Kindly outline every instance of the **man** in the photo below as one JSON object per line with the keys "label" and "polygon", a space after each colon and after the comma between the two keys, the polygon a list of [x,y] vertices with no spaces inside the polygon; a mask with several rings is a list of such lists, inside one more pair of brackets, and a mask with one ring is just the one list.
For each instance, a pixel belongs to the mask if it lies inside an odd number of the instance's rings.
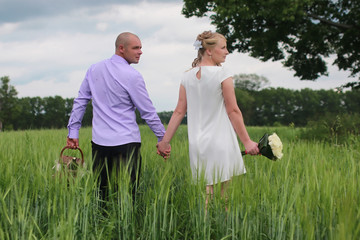
{"label": "man", "polygon": [[135,109],[139,110],[140,114],[160,141],[165,133],[165,129],[160,120],[146,90],[145,83],[141,74],[129,65],[138,63],[142,52],[142,47],[140,39],[135,35],[128,32],[123,32],[117,38],[115,44],[115,54],[109,59],[104,60],[91,66],[88,70],[79,91],[78,96],[74,101],[73,107],[68,125],[68,130],[67,145],[73,148],[79,148],[79,130],[81,126],[81,122],[88,102],[92,100],[93,109],[92,132],[92,145],[93,171],[99,175],[99,181],[102,197],[106,199],[108,181],[112,172],[119,173],[120,168],[125,165],[128,168],[133,186],[133,199],[135,195],[136,186],[139,180],[141,161],[140,149],[141,143],[140,131],[136,121]]}

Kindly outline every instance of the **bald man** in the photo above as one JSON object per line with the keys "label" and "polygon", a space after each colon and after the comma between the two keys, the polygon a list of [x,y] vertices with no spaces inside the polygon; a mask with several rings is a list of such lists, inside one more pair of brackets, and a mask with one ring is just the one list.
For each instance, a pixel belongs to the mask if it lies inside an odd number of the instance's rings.
{"label": "bald man", "polygon": [[89,68],[79,90],[78,96],[74,101],[73,107],[68,125],[67,145],[74,149],[79,147],[79,131],[84,113],[88,102],[92,100],[93,109],[92,130],[92,146],[93,168],[94,173],[98,175],[99,184],[102,198],[105,199],[108,195],[108,179],[112,179],[113,175],[118,176],[121,172],[122,167],[128,168],[131,179],[133,198],[135,195],[136,187],[139,181],[141,162],[140,148],[141,144],[141,138],[139,128],[136,122],[136,117],[135,110],[138,109],[142,117],[160,141],[165,133],[165,129],[159,118],[153,105],[149,97],[142,75],[129,64],[138,64],[142,52],[142,45],[140,39],[134,34],[127,32],[119,34],[115,42],[115,54],[109,59],[104,60],[93,65]]}

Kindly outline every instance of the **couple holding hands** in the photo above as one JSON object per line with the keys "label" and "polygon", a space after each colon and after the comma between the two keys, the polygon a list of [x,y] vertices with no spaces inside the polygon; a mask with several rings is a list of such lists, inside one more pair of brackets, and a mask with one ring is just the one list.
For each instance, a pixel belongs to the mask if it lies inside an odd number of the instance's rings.
{"label": "couple holding hands", "polygon": [[223,190],[228,181],[234,176],[246,173],[246,171],[239,146],[237,136],[243,144],[248,154],[255,155],[259,153],[258,144],[250,139],[246,129],[242,115],[236,101],[232,75],[227,69],[221,66],[229,53],[227,49],[225,37],[217,32],[205,31],[197,36],[194,46],[197,51],[197,56],[192,64],[192,68],[184,73],[181,78],[178,102],[166,130],[160,120],[148,95],[142,75],[129,65],[138,63],[142,52],[141,40],[134,34],[127,32],[121,33],[117,38],[115,44],[115,54],[109,59],[104,60],[91,66],[88,70],[80,88],[78,96],[74,101],[73,107],[68,125],[67,145],[72,148],[79,148],[79,131],[81,123],[87,104],[91,100],[93,105],[92,142],[93,171],[99,175],[98,179],[102,198],[106,199],[108,195],[107,188],[108,175],[113,172],[117,175],[121,166],[126,164],[131,178],[133,199],[139,182],[141,165],[141,156],[140,151],[141,141],[139,128],[136,122],[135,109],[139,111],[141,116],[158,138],[157,152],[166,159],[170,156],[171,147],[170,142],[186,113],[187,116],[190,164],[194,180],[203,173],[207,184],[206,188],[207,194],[213,194],[214,185],[220,183]]}

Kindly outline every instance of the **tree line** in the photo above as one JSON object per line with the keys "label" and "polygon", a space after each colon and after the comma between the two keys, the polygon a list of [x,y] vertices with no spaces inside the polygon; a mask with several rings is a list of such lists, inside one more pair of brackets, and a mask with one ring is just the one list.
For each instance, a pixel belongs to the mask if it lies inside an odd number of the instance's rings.
{"label": "tree line", "polygon": [[252,126],[267,126],[282,125],[305,126],[310,122],[324,120],[332,115],[334,118],[338,115],[356,115],[360,114],[360,89],[356,88],[352,88],[346,91],[341,87],[335,89],[325,90],[314,90],[307,88],[299,90],[294,90],[282,88],[268,88],[269,80],[265,77],[254,74],[240,74],[234,76],[235,92],[238,104],[242,112],[246,124]]}
{"label": "tree line", "polygon": [[[265,86],[268,81],[266,78],[255,75],[243,75],[234,76],[236,98],[245,120],[247,126],[264,126],[285,125],[306,126],[309,121],[313,121],[330,114],[334,116],[344,114],[360,114],[360,89],[354,89],[347,91],[301,89],[303,90],[294,90],[282,88],[269,88]],[[3,130],[14,130],[37,129],[62,128],[66,127],[72,108],[73,98],[63,98],[59,96],[49,97],[30,97],[18,98],[16,89],[10,85],[10,80],[8,76],[1,77],[0,96],[0,128]],[[92,116],[92,106],[89,102],[82,122],[83,126],[91,126]],[[157,113],[164,124],[168,123],[172,115],[171,111]],[[140,117],[137,111],[137,122],[144,123]],[[186,117],[183,122],[186,124]]]}
{"label": "tree line", "polygon": [[[306,126],[309,121],[315,121],[321,119],[327,115],[333,115],[334,119],[338,115],[342,115],[346,114],[351,115],[360,113],[360,91],[356,90],[341,92],[337,92],[333,90],[312,90],[307,88],[300,90],[293,90],[282,88],[270,88],[252,92],[236,89],[237,94],[238,104],[243,113],[245,121],[247,125],[264,126],[285,125]],[[241,99],[243,95],[248,95],[246,100]]]}

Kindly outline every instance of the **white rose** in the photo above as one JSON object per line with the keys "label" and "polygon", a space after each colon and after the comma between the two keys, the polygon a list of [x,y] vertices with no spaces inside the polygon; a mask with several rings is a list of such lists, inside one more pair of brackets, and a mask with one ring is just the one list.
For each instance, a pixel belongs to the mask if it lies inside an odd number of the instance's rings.
{"label": "white rose", "polygon": [[275,157],[278,159],[281,159],[283,155],[282,152],[283,147],[282,143],[280,139],[277,135],[278,134],[274,133],[268,137],[269,144]]}

